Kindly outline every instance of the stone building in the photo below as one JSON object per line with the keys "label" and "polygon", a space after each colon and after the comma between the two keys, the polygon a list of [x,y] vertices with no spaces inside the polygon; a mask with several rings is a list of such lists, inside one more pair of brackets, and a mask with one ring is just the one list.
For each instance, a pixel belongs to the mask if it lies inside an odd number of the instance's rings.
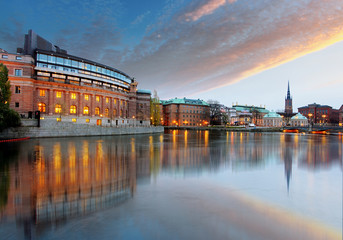
{"label": "stone building", "polygon": [[268,127],[282,127],[284,123],[283,122],[283,118],[278,113],[274,112],[270,112],[264,116],[263,119],[263,126]]}
{"label": "stone building", "polygon": [[334,109],[330,106],[313,103],[308,105],[309,106],[305,106],[298,108],[299,113],[300,113],[304,116],[308,117],[309,122],[315,124],[338,124],[339,122],[339,111],[338,109]]}
{"label": "stone building", "polygon": [[86,124],[95,124],[105,126],[141,125],[145,126],[150,125],[150,100],[151,92],[147,90],[137,90],[137,81],[122,71],[94,61],[70,55],[64,50],[47,41],[30,30],[26,36],[24,49],[18,48],[18,54],[10,54],[4,51],[0,53],[0,62],[8,67],[12,93],[10,107],[17,111],[22,117],[31,118],[36,111],[40,111],[41,121],[48,120],[62,121]]}
{"label": "stone building", "polygon": [[308,125],[308,119],[306,117],[299,113],[296,114],[296,115],[291,118],[290,125],[293,127],[307,127]]}

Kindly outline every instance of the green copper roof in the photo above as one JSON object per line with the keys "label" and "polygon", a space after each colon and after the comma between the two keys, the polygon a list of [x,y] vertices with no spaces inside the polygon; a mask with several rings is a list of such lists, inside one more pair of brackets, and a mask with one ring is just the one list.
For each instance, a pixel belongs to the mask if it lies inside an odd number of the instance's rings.
{"label": "green copper roof", "polygon": [[138,92],[136,93],[143,94],[150,94],[151,96],[151,91],[149,90],[140,89],[136,91]]}
{"label": "green copper roof", "polygon": [[236,109],[236,111],[247,111],[251,112],[253,111],[257,111],[261,113],[268,113],[270,112],[266,109],[262,107],[250,106],[239,105],[235,105],[232,107]]}
{"label": "green copper roof", "polygon": [[181,104],[196,105],[200,105],[209,106],[207,102],[204,101],[199,99],[191,99],[183,98],[179,99],[177,98],[173,98],[175,99],[165,100],[161,100],[161,102],[163,105],[174,104]]}
{"label": "green copper roof", "polygon": [[270,112],[263,117],[265,118],[282,118],[281,115],[280,115],[275,112]]}
{"label": "green copper roof", "polygon": [[303,120],[307,120],[307,118],[301,114],[299,113],[296,114],[296,115],[291,118],[292,119]]}

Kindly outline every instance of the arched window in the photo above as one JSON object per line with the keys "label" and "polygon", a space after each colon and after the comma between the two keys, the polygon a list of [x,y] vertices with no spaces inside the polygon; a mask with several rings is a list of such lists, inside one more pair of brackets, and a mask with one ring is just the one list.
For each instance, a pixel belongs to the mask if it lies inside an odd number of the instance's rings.
{"label": "arched window", "polygon": [[90,114],[89,113],[89,107],[87,106],[85,106],[83,110],[83,114],[86,115]]}
{"label": "arched window", "polygon": [[41,113],[45,113],[46,111],[46,104],[44,103],[38,103],[38,109]]}
{"label": "arched window", "polygon": [[101,108],[97,107],[95,109],[95,115],[100,115],[100,109]]}
{"label": "arched window", "polygon": [[60,104],[56,104],[55,107],[55,113],[61,113],[62,112],[62,108]]}
{"label": "arched window", "polygon": [[75,105],[71,105],[73,106],[70,106],[70,113],[72,114],[76,114],[76,111],[77,109]]}
{"label": "arched window", "polygon": [[105,110],[105,116],[108,117],[109,115],[109,109],[107,107]]}

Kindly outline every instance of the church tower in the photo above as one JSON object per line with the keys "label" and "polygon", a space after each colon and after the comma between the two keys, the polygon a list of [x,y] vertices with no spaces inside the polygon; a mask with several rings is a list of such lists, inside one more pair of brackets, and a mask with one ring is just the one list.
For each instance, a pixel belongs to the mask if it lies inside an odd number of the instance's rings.
{"label": "church tower", "polygon": [[290,93],[289,80],[288,82],[288,88],[287,95],[285,99],[285,113],[288,114],[292,114],[293,112],[292,103],[292,99]]}

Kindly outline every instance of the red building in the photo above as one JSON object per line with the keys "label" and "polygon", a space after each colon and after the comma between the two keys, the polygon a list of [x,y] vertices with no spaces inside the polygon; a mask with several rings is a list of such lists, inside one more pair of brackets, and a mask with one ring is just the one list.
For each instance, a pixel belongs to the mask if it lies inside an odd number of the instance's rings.
{"label": "red building", "polygon": [[134,125],[150,125],[150,100],[151,92],[147,90],[137,90],[137,83],[133,78],[119,70],[93,61],[70,55],[65,51],[45,40],[30,30],[25,37],[25,47],[16,54],[10,54],[4,51],[0,52],[0,62],[7,66],[12,93],[10,107],[15,110],[24,118],[30,118],[35,111],[40,111],[42,120],[64,121],[85,124],[94,124],[107,126]]}
{"label": "red building", "polygon": [[180,99],[176,98],[165,101],[161,101],[163,106],[163,124],[166,126],[207,126],[210,121],[210,112],[209,114],[210,109],[209,105],[204,101],[199,99],[185,99],[187,98]]}
{"label": "red building", "polygon": [[303,107],[298,108],[299,113],[300,113],[308,118],[309,122],[309,123],[318,124],[338,124],[339,122],[339,110],[335,109],[334,109],[330,106],[326,105],[322,105],[314,103]]}

